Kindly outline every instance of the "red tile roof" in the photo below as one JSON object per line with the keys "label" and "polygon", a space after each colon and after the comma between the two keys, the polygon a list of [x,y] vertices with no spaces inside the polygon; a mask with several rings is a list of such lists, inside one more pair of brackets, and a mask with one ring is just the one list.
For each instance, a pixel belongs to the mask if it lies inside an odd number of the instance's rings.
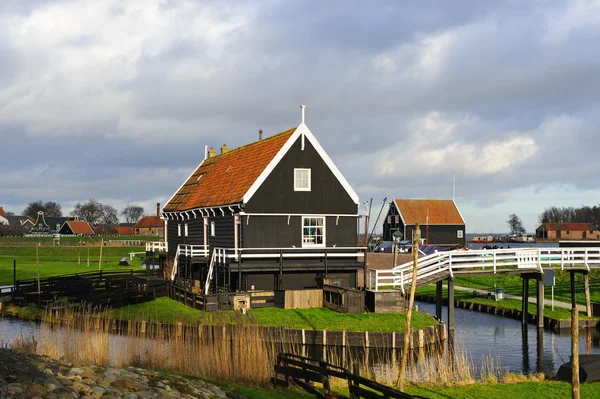
{"label": "red tile roof", "polygon": [[122,235],[134,235],[135,233],[135,227],[133,226],[115,226],[115,228],[117,232],[117,234]]}
{"label": "red tile roof", "polygon": [[259,141],[229,151],[224,154],[217,155],[205,160],[165,206],[164,211],[181,211],[201,207],[229,205],[240,203],[246,193],[268,165],[292,135],[297,128],[294,128]]}
{"label": "red tile roof", "polygon": [[2,207],[0,207],[0,216],[6,216],[6,214]]}
{"label": "red tile roof", "polygon": [[91,235],[95,234],[95,233],[91,226],[85,221],[67,221],[66,223],[70,228],[74,235]]}
{"label": "red tile roof", "polygon": [[159,216],[146,216],[141,219],[135,224],[134,228],[146,228],[163,227],[165,223],[161,220]]}
{"label": "red tile roof", "polygon": [[542,226],[547,231],[591,231],[591,227],[590,223],[543,223]]}
{"label": "red tile roof", "polygon": [[398,208],[406,225],[414,225],[415,223],[432,225],[445,224],[465,224],[461,215],[453,200],[408,199],[396,199],[395,201]]}

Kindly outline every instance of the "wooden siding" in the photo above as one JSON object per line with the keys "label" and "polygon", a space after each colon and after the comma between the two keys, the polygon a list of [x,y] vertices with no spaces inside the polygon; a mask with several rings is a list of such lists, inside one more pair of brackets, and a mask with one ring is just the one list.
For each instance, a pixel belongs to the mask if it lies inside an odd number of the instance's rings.
{"label": "wooden siding", "polygon": [[[297,140],[246,205],[244,210],[249,213],[287,213],[310,214],[356,214],[358,207],[311,144],[309,140],[305,140],[305,149],[301,150],[301,137]],[[311,191],[294,191],[294,168],[311,168]]]}
{"label": "wooden siding", "polygon": [[[431,225],[427,226],[423,225],[420,227],[422,240],[428,239],[427,243],[430,245],[455,245],[464,246],[466,245],[465,230],[465,225]],[[408,239],[412,239],[414,228],[411,224],[405,228]],[[463,238],[458,238],[458,230],[463,230]]]}
{"label": "wooden siding", "polygon": [[[203,217],[192,218],[188,220],[168,220],[167,225],[169,248],[169,257],[173,258],[175,255],[179,244],[204,245],[204,226]],[[185,230],[184,226],[187,222],[188,226],[188,237],[185,236]],[[178,225],[181,225],[181,236],[178,235]]]}
{"label": "wooden siding", "polygon": [[[288,216],[257,216],[244,216],[242,219],[242,239],[243,247],[248,248],[256,248],[279,247],[289,248],[293,246],[302,247],[302,216],[290,216],[288,225]],[[338,247],[355,247],[357,239],[357,219],[353,217],[340,217],[336,224],[336,217],[326,217],[325,224],[325,243],[327,247],[331,247],[335,245]]]}
{"label": "wooden siding", "polygon": [[[393,234],[396,230],[400,230],[404,235],[404,225],[394,204],[392,203],[389,207],[387,214],[383,221],[383,241],[393,241]],[[403,239],[411,239],[409,238],[403,237]]]}
{"label": "wooden siding", "polygon": [[[208,244],[211,250],[216,247],[223,248],[234,248],[234,219],[233,215],[227,215],[223,216],[218,214],[215,217],[209,217],[208,235],[209,233]],[[215,235],[214,237],[210,235],[211,231],[210,225],[212,221],[215,223]],[[197,244],[202,244],[201,242]]]}

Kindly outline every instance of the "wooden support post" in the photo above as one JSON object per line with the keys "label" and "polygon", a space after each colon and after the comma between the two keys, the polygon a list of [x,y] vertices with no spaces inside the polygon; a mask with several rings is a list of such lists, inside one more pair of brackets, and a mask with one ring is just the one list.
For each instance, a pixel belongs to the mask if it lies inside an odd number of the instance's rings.
{"label": "wooden support post", "polygon": [[542,275],[540,275],[536,282],[536,291],[537,313],[537,328],[544,328],[544,284]]}
{"label": "wooden support post", "polygon": [[579,358],[579,339],[578,316],[578,311],[576,307],[572,308],[571,327],[571,346],[572,352],[571,357],[572,379],[571,383],[572,387],[572,399],[579,399],[580,395],[580,391]]}
{"label": "wooden support post", "polygon": [[278,285],[278,289],[282,289],[283,271],[283,250],[280,250],[279,265],[279,272]]}
{"label": "wooden support post", "polygon": [[521,318],[522,324],[525,325],[527,324],[528,316],[528,306],[529,290],[528,281],[529,279],[527,275],[523,275],[522,278],[522,306],[521,313],[522,311]]}
{"label": "wooden support post", "polygon": [[570,271],[570,282],[571,296],[572,308],[575,309],[577,308],[575,292],[575,273],[574,271]]}
{"label": "wooden support post", "polygon": [[449,332],[454,332],[454,304],[455,306],[454,299],[454,283],[453,278],[449,278],[448,281],[448,328]]}
{"label": "wooden support post", "polygon": [[242,266],[241,268],[242,263],[241,254],[240,255],[238,258],[238,291],[242,292]]}
{"label": "wooden support post", "polygon": [[544,330],[540,327],[537,332],[537,372],[539,373],[543,373],[544,371]]}
{"label": "wooden support post", "polygon": [[363,288],[365,288],[366,290],[367,284],[367,253],[366,248],[363,253]]}
{"label": "wooden support post", "polygon": [[592,317],[592,312],[590,295],[589,282],[589,274],[586,270],[586,272],[584,272],[584,287],[586,306],[586,313],[587,317]]}
{"label": "wooden support post", "polygon": [[440,321],[442,318],[442,304],[443,284],[443,280],[441,280],[436,283],[436,316]]}

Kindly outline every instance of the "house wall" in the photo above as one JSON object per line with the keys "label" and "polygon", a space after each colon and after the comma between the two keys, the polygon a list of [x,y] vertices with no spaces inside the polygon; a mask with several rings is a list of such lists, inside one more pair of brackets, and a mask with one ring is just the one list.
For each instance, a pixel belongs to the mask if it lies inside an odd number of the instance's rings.
{"label": "house wall", "polygon": [[[358,207],[314,148],[308,139],[305,139],[305,149],[301,150],[301,138],[299,137],[286,154],[245,206],[244,211],[248,213],[281,213],[316,214],[357,214]],[[311,168],[311,191],[294,191],[294,168]]]}
{"label": "house wall", "polygon": [[[169,257],[174,258],[179,244],[204,245],[204,219],[201,215],[189,219],[181,220],[168,220],[167,225],[169,249]],[[210,251],[215,247],[226,248],[234,248],[234,220],[233,215],[219,215],[209,217],[207,229],[208,237],[207,244]],[[210,226],[211,222],[215,222],[215,237],[211,236],[211,230]],[[185,224],[188,223],[188,236],[185,236]],[[179,235],[178,226],[181,225],[181,235]]]}
{"label": "house wall", "polygon": [[[465,230],[465,225],[420,225],[421,235],[421,239],[428,239],[428,245],[455,245],[464,246],[466,245]],[[412,239],[414,230],[414,225],[406,225],[406,236]],[[458,230],[462,230],[463,234],[463,238],[458,238]]]}
{"label": "house wall", "polygon": [[[302,247],[302,216],[290,216],[288,225],[288,216],[243,216],[241,226],[243,243],[243,247],[249,248],[296,247]],[[334,246],[341,247],[355,247],[357,244],[357,218],[353,217],[337,217],[330,216],[325,218],[325,246],[330,247]]]}
{"label": "house wall", "polygon": [[138,235],[149,236],[153,236],[164,237],[164,228],[162,227],[151,227],[149,228],[135,228],[135,234]]}
{"label": "house wall", "polygon": [[[386,215],[383,220],[383,241],[393,241],[393,233],[398,230],[404,233],[404,225],[398,213],[395,205],[392,202],[389,207]],[[409,237],[403,237],[403,239],[412,239]]]}

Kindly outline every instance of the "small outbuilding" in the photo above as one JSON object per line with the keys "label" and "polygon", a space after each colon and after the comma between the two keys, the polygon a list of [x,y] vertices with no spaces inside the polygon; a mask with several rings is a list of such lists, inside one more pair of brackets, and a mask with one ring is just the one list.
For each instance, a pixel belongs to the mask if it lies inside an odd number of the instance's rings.
{"label": "small outbuilding", "polygon": [[389,206],[387,214],[383,222],[383,241],[392,241],[394,232],[400,231],[404,239],[412,241],[414,231],[416,223],[420,224],[421,244],[444,246],[457,246],[461,247],[466,245],[465,230],[465,222],[454,200],[420,199],[393,199]]}
{"label": "small outbuilding", "polygon": [[592,230],[590,223],[542,223],[536,230],[536,237],[540,239],[557,240],[596,240],[600,239],[600,231]]}
{"label": "small outbuilding", "polygon": [[94,229],[90,226],[88,222],[82,221],[76,220],[78,221],[65,221],[59,230],[59,234],[64,235],[89,236],[94,235],[95,233]]}

